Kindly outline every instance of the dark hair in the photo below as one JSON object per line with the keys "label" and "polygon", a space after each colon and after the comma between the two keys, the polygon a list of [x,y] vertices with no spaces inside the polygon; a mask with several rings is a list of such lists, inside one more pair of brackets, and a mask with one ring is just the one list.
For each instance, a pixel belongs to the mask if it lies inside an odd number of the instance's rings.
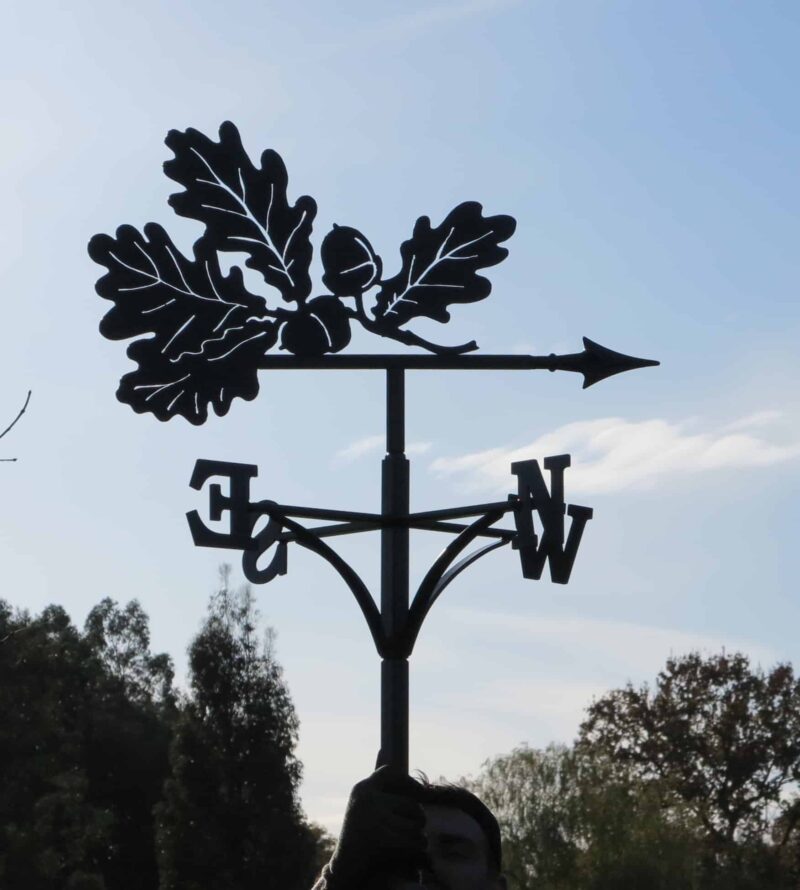
{"label": "dark hair", "polygon": [[431,783],[425,774],[418,771],[418,777],[410,794],[420,804],[438,805],[460,810],[475,820],[481,828],[486,839],[489,864],[494,873],[500,873],[502,864],[501,847],[501,838],[499,825],[494,815],[480,799],[464,787],[451,783]]}

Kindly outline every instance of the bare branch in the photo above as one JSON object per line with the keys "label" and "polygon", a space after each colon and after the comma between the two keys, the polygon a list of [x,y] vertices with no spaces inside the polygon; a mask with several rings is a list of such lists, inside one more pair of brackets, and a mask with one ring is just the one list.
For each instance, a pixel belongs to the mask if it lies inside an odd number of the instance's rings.
{"label": "bare branch", "polygon": [[[4,437],[17,423],[26,411],[31,397],[31,390],[28,390],[24,404],[12,422],[0,434],[0,439]],[[0,462],[16,462],[18,458],[6,458],[4,459],[0,459]]]}
{"label": "bare branch", "polygon": [[0,439],[6,435],[16,424],[20,419],[24,413],[25,413],[31,397],[31,390],[29,390],[25,401],[21,409],[15,419],[11,423],[0,435]]}

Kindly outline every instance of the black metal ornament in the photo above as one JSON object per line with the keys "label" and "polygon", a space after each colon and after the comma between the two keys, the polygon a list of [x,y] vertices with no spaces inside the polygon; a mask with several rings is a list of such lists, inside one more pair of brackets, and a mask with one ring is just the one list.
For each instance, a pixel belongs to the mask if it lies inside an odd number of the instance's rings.
{"label": "black metal ornament", "polygon": [[[257,169],[244,151],[237,128],[228,121],[220,127],[218,143],[196,130],[170,131],[165,142],[175,154],[163,171],[185,189],[171,196],[170,204],[178,214],[202,223],[205,228],[190,257],[183,256],[163,228],[150,222],[141,233],[133,226],[121,226],[114,237],[97,234],[88,245],[91,258],[109,270],[97,283],[98,295],[115,303],[101,322],[101,334],[112,339],[128,339],[150,333],[155,336],[135,341],[127,351],[139,368],[123,377],[117,397],[138,412],[151,412],[161,421],[179,415],[197,425],[207,420],[209,404],[219,416],[226,414],[234,397],[250,400],[258,393],[257,371],[265,354],[275,346],[299,358],[313,358],[342,351],[350,341],[353,322],[372,333],[439,354],[461,354],[477,349],[475,341],[453,347],[432,343],[403,326],[419,316],[447,322],[451,304],[476,302],[490,295],[491,283],[477,272],[503,261],[508,251],[499,245],[513,234],[516,222],[508,215],[484,216],[478,202],[462,202],[435,228],[426,216],[417,220],[411,238],[401,245],[402,268],[391,278],[382,279],[383,264],[366,237],[355,228],[335,225],[322,241],[323,283],[331,292],[310,298],[311,231],[317,203],[306,195],[291,205],[287,193],[288,178],[284,162],[274,150],[264,151]],[[231,252],[246,255],[245,265],[258,273],[290,309],[246,290],[240,268],[221,274],[218,253]],[[366,294],[375,291],[370,305]]]}
{"label": "black metal ornament", "polygon": [[[410,238],[400,246],[400,270],[386,278],[382,259],[359,229],[337,224],[321,241],[322,282],[328,292],[312,297],[310,238],[317,205],[308,195],[289,203],[287,170],[277,152],[265,151],[257,168],[245,153],[236,127],[226,121],[216,142],[194,129],[170,132],[165,141],[174,154],[163,170],[184,189],[169,198],[174,211],[205,226],[189,258],[180,252],[161,225],[121,226],[114,236],[96,235],[88,245],[91,258],[108,269],[96,286],[98,294],[114,304],[101,321],[100,332],[110,339],[133,340],[126,351],[139,367],[122,377],[117,397],[138,412],[150,412],[162,422],[181,415],[195,425],[205,423],[211,406],[218,415],[226,414],[234,398],[253,399],[259,390],[259,369],[380,369],[386,375],[386,453],[382,465],[381,510],[375,513],[309,508],[252,500],[250,486],[259,469],[252,464],[198,460],[189,484],[199,491],[213,478],[227,480],[227,492],[218,481],[208,485],[208,521],[228,526],[209,527],[196,510],[186,514],[195,545],[241,550],[244,575],[254,583],[265,583],[287,572],[288,545],[294,542],[326,559],[352,592],[365,618],[381,659],[381,760],[408,769],[408,660],[426,615],[446,587],[469,565],[507,543],[518,551],[523,577],[538,580],[548,565],[552,582],[567,584],[591,509],[564,502],[564,477],[570,455],[545,457],[549,486],[536,459],[511,464],[518,488],[505,501],[417,513],[410,510],[410,465],[405,453],[405,370],[564,370],[583,374],[585,388],[612,375],[659,362],[627,356],[585,338],[583,352],[564,355],[474,355],[476,342],[448,346],[427,340],[409,328],[418,317],[447,323],[452,305],[484,300],[492,285],[480,272],[501,262],[509,252],[502,245],[514,233],[515,221],[506,215],[485,216],[478,202],[461,202],[435,227],[427,216],[418,218]],[[377,602],[355,570],[325,542],[328,537],[378,530],[381,536],[381,584]],[[411,528],[456,535],[421,579],[412,601],[409,595],[409,535]],[[340,354],[350,342],[353,323],[371,333],[426,350],[427,354]],[[249,292],[239,266],[221,271],[221,253],[238,253],[280,302]],[[509,514],[515,527],[496,527]],[[307,527],[302,519],[324,524]]]}

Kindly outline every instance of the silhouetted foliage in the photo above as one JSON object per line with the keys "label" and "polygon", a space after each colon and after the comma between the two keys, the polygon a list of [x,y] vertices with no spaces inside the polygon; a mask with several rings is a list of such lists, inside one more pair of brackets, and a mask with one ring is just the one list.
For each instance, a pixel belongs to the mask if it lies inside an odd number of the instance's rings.
{"label": "silhouetted foliage", "polygon": [[[752,668],[747,656],[737,653],[706,657],[693,653],[680,658],[670,658],[652,690],[646,685],[637,690],[631,685],[609,693],[593,703],[581,728],[581,744],[603,752],[644,780],[657,780],[696,815],[714,852],[722,859],[737,859],[740,842],[760,843],[768,840],[779,847],[786,845],[797,828],[800,809],[790,793],[800,778],[800,683],[789,664],[779,664],[768,672]],[[774,832],[778,816],[783,829]]]}
{"label": "silhouetted foliage", "polygon": [[100,801],[92,800],[87,766],[88,758],[87,729],[91,724],[98,691],[102,684],[102,667],[61,607],[49,606],[36,619],[23,612],[13,613],[8,603],[0,602],[0,746],[3,780],[0,784],[0,886],[9,890],[103,889],[105,885],[101,868],[108,853],[114,813]]}
{"label": "silhouetted foliage", "polygon": [[204,625],[189,648],[191,693],[177,723],[170,756],[172,774],[165,786],[164,802],[157,809],[161,890],[256,890],[286,890],[311,886],[315,863],[315,840],[301,813],[297,793],[302,768],[294,755],[299,723],[272,649],[273,636],[268,631],[266,643],[260,646],[256,631],[257,619],[250,589],[231,590],[226,570],[219,592],[212,598]]}
{"label": "silhouetted foliage", "polygon": [[329,861],[334,851],[336,844],[336,839],[321,825],[317,823],[311,822],[306,826],[314,844],[314,859],[309,872],[315,877],[318,876],[322,869]]}
{"label": "silhouetted foliage", "polygon": [[[0,884],[5,890],[47,888],[130,890],[157,885],[151,809],[160,797],[167,766],[172,671],[168,656],[150,656],[146,617],[136,602],[121,610],[108,598],[91,612],[82,636],[61,607],[49,606],[35,619],[0,602],[0,760],[5,768],[0,797]],[[116,668],[123,652],[128,666],[138,665],[136,689]]]}
{"label": "silhouetted foliage", "polygon": [[800,687],[789,665],[779,665],[767,672],[753,668],[742,654],[703,657],[696,653],[669,659],[653,688],[613,690],[591,704],[575,747],[551,746],[542,751],[522,747],[486,763],[472,787],[498,815],[503,835],[505,864],[513,887],[540,890],[724,890],[795,890],[800,884],[800,803],[796,785],[800,772]]}
{"label": "silhouetted foliage", "polygon": [[[0,601],[0,757],[3,769],[0,787],[0,889],[5,890],[157,890],[158,886],[188,888],[308,887],[330,854],[333,840],[321,827],[305,822],[296,799],[301,767],[294,755],[298,722],[271,647],[271,630],[264,648],[257,645],[255,613],[249,591],[232,592],[226,584],[212,599],[206,622],[191,647],[192,689],[179,700],[174,690],[171,658],[150,653],[149,619],[136,600],[123,607],[107,597],[90,611],[81,634],[61,607],[51,605],[35,618]],[[154,811],[164,799],[166,779],[166,800],[159,809],[161,824],[157,854]],[[224,862],[217,871],[197,867]]]}
{"label": "silhouetted foliage", "polygon": [[542,751],[523,746],[485,763],[479,777],[468,784],[494,812],[500,824],[503,840],[503,862],[512,890],[616,890],[621,887],[627,890],[690,890],[699,859],[699,847],[688,812],[673,812],[667,816],[655,791],[623,775],[601,759],[562,745],[551,745]]}
{"label": "silhouetted foliage", "polygon": [[[232,591],[226,571],[219,591],[212,596],[207,617],[190,647],[190,690],[177,699],[169,656],[151,654],[148,618],[135,600],[123,607],[106,598],[90,611],[82,634],[59,606],[49,606],[34,618],[0,600],[0,863],[1,890],[306,890],[330,854],[334,840],[319,826],[305,822],[296,796],[302,768],[294,754],[299,724],[274,653],[274,633],[261,643],[250,589]],[[652,687],[614,689],[591,704],[575,747],[520,748],[487,763],[471,786],[497,814],[503,834],[505,868],[515,890],[795,890],[800,884],[800,685],[789,665],[754,670],[745,655],[671,657]]]}
{"label": "silhouetted foliage", "polygon": [[151,656],[148,619],[138,602],[133,601],[121,608],[108,597],[90,611],[85,624],[84,638],[104,668],[104,680],[95,701],[87,734],[87,770],[93,800],[101,801],[115,816],[110,838],[112,852],[102,868],[109,890],[137,890],[157,886],[158,876],[154,834],[153,808],[161,800],[163,784],[168,772],[168,751],[176,710],[171,658],[164,654]]}

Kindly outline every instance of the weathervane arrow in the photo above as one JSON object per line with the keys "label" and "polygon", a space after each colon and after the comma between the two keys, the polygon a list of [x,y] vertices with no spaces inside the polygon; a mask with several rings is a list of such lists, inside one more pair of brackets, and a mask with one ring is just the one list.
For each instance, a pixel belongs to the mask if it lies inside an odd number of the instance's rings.
{"label": "weathervane arrow", "polygon": [[352,354],[313,356],[289,356],[265,355],[260,359],[258,368],[271,370],[290,369],[369,370],[539,370],[580,372],[584,377],[583,389],[606,378],[629,370],[659,365],[659,361],[634,357],[612,350],[584,337],[584,352],[561,355],[486,355],[378,354]]}

